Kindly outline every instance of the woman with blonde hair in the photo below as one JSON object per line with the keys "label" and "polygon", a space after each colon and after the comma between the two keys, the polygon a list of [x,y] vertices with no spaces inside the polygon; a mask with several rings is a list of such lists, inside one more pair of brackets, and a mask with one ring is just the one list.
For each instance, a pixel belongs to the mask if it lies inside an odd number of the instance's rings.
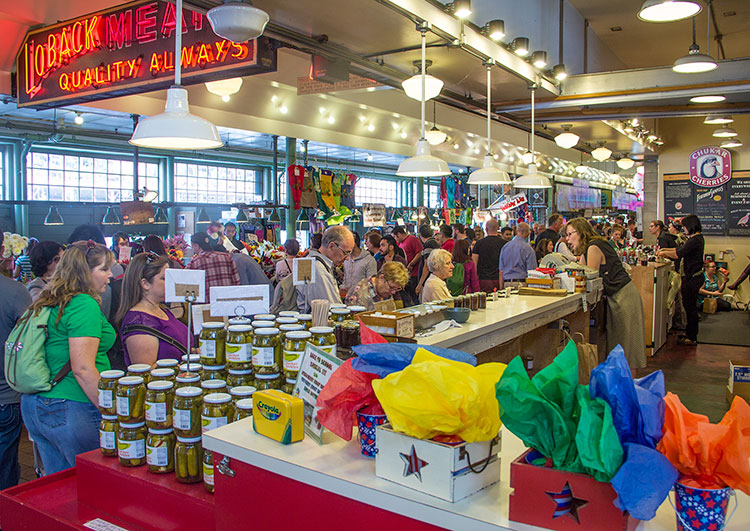
{"label": "woman with blonde hair", "polygon": [[352,289],[346,300],[347,305],[356,305],[363,306],[369,310],[373,310],[375,302],[381,302],[389,299],[400,300],[399,294],[403,289],[409,280],[409,274],[407,269],[402,263],[393,261],[384,263],[378,274],[372,277],[364,279]]}
{"label": "woman with blonde hair", "polygon": [[451,293],[446,284],[445,280],[452,276],[454,267],[451,253],[443,249],[437,249],[432,251],[427,259],[427,266],[430,273],[422,289],[420,302],[423,303],[451,298]]}
{"label": "woman with blonde hair", "polygon": [[585,218],[580,217],[569,221],[566,227],[568,241],[574,254],[578,255],[582,264],[597,271],[602,279],[607,301],[606,335],[607,335],[607,352],[621,344],[632,371],[646,366],[645,338],[643,305],[640,295],[616,252],[608,242],[594,232],[590,224]]}
{"label": "woman with blonde hair", "polygon": [[75,466],[75,455],[99,448],[98,430],[101,417],[97,407],[99,373],[110,368],[107,352],[115,342],[116,333],[100,310],[101,296],[105,291],[112,275],[110,268],[114,262],[114,254],[106,247],[90,240],[73,243],[64,251],[52,278],[29,310],[35,313],[46,307],[50,310],[45,351],[51,375],[66,374],[50,391],[31,395],[22,395],[21,408],[24,422],[39,451],[46,475]]}

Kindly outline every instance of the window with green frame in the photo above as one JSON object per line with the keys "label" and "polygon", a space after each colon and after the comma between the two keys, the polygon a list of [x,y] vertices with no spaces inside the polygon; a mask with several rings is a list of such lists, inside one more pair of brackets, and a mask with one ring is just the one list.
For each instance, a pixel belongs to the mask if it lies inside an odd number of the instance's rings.
{"label": "window with green frame", "polygon": [[174,164],[174,176],[175,202],[181,202],[211,204],[230,204],[239,202],[250,203],[257,202],[263,199],[261,195],[256,193],[257,187],[262,179],[262,173],[256,168],[247,166],[208,164],[189,161],[179,161]]}

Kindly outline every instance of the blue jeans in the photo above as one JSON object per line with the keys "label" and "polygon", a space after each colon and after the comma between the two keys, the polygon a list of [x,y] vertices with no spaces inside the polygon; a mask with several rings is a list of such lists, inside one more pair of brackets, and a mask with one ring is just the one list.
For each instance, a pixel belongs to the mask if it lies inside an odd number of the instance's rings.
{"label": "blue jeans", "polygon": [[17,485],[20,477],[20,469],[18,459],[18,450],[22,425],[20,404],[0,404],[0,490]]}
{"label": "blue jeans", "polygon": [[42,397],[38,395],[22,395],[21,408],[25,425],[39,452],[44,469],[45,474],[51,474],[75,466],[75,457],[79,454],[99,448],[99,425],[102,417],[94,404],[62,399]]}

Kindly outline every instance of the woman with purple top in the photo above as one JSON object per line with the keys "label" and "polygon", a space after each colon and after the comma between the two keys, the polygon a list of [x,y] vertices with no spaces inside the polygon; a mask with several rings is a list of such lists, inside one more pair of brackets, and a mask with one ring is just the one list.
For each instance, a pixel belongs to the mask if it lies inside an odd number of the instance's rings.
{"label": "woman with purple top", "polygon": [[163,305],[165,297],[165,272],[169,265],[168,257],[149,252],[135,255],[125,273],[123,281],[120,307],[116,319],[119,324],[126,365],[137,363],[143,363],[154,366],[157,359],[173,358],[178,360],[186,353],[187,327],[181,322]]}

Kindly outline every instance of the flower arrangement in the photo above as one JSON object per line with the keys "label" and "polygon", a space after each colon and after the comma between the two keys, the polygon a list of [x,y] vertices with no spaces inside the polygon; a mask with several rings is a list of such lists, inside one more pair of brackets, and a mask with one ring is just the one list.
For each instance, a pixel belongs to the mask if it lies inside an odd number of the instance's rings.
{"label": "flower arrangement", "polygon": [[275,266],[276,262],[284,258],[285,254],[283,247],[275,245],[267,241],[255,241],[251,242],[242,242],[251,257],[255,259],[258,264],[262,267],[269,278],[273,277],[275,273]]}
{"label": "flower arrangement", "polygon": [[169,257],[174,260],[181,262],[184,256],[184,253],[188,246],[184,239],[184,234],[177,234],[173,236],[165,239],[164,242],[165,248]]}
{"label": "flower arrangement", "polygon": [[4,232],[4,247],[3,258],[8,258],[12,256],[19,256],[22,254],[23,250],[27,248],[29,240],[28,237],[22,236],[16,233]]}

